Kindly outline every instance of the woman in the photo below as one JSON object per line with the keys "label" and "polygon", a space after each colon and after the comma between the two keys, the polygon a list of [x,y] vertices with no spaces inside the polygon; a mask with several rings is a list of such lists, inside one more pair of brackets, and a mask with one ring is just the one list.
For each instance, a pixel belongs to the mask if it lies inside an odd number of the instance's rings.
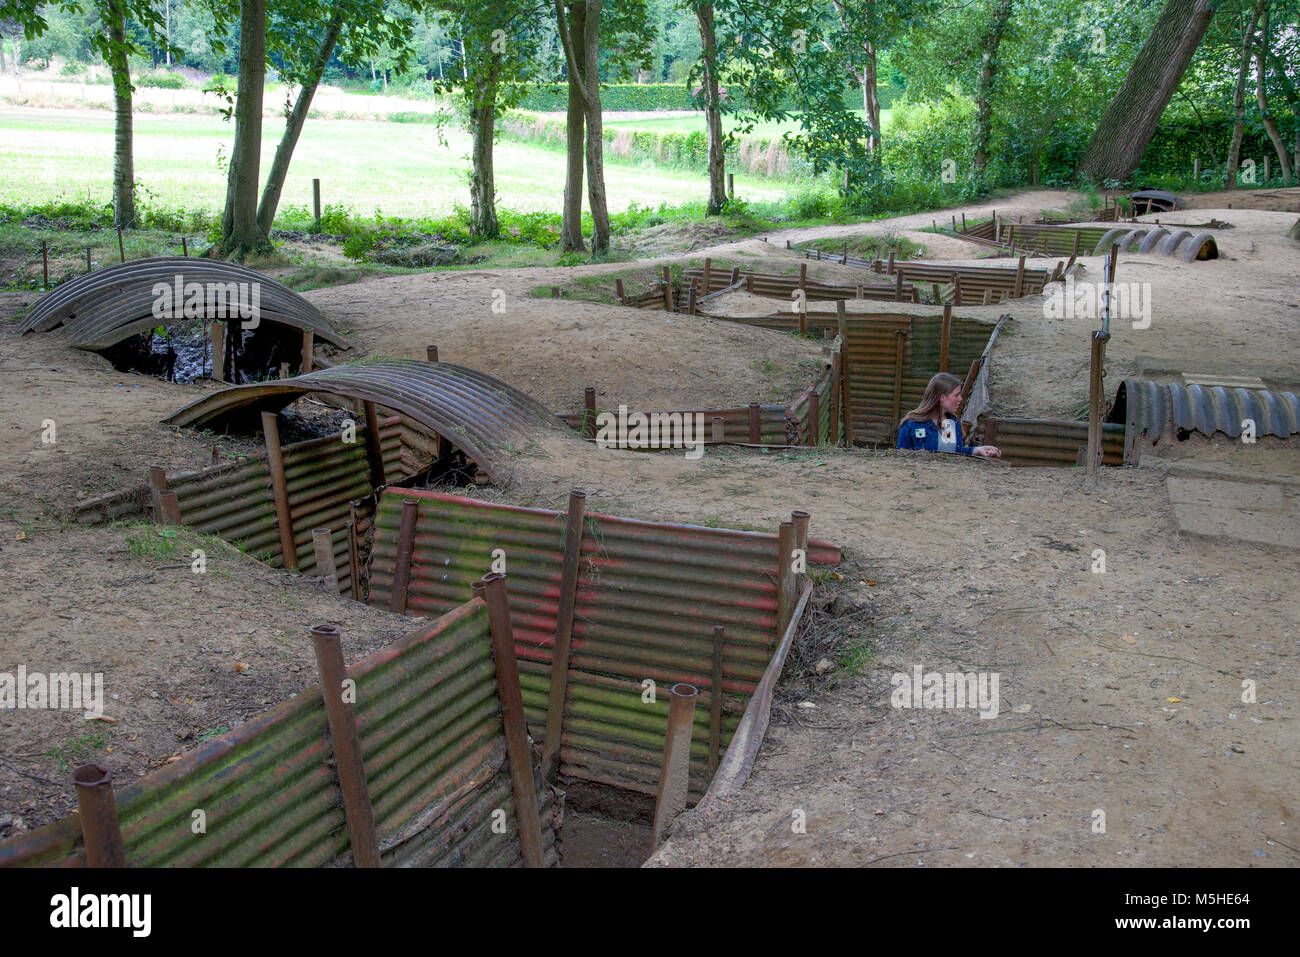
{"label": "woman", "polygon": [[950,373],[938,373],[931,379],[923,395],[920,405],[902,419],[896,448],[948,452],[985,457],[996,457],[1002,454],[994,445],[970,446],[962,445],[962,432],[958,416],[962,400],[961,381]]}

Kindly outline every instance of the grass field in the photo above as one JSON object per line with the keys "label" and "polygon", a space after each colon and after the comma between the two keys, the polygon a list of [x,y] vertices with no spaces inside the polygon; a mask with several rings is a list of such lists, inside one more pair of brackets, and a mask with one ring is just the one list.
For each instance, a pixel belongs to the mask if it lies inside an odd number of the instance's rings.
{"label": "grass field", "polygon": [[[447,130],[441,143],[437,129],[430,124],[356,120],[310,119],[303,129],[286,183],[282,205],[310,206],[312,178],[321,178],[323,203],[348,205],[366,216],[380,209],[385,215],[446,215],[454,204],[468,205],[469,137],[461,130]],[[61,198],[109,202],[112,170],[113,118],[108,111],[0,108],[0,203],[28,204]],[[179,113],[171,115],[145,114],[135,116],[135,174],[143,200],[156,207],[219,210],[224,203],[226,177],[223,164],[233,140],[233,126],[216,116]],[[498,205],[523,211],[554,211],[560,208],[564,182],[564,152],[509,140],[495,146]],[[610,209],[621,212],[634,202],[651,207],[704,200],[708,186],[702,174],[606,161],[605,170]],[[737,174],[737,196],[750,201],[774,201],[787,196],[787,189],[765,178]],[[283,126],[280,122],[268,120],[264,126],[263,175],[269,167]]]}

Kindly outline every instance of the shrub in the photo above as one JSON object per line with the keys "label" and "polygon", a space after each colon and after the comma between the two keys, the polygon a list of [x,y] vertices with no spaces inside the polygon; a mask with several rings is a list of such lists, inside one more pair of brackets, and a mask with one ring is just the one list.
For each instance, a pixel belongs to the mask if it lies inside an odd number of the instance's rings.
{"label": "shrub", "polygon": [[182,74],[163,72],[160,73],[143,73],[134,80],[134,84],[138,87],[170,89],[185,89],[188,85]]}

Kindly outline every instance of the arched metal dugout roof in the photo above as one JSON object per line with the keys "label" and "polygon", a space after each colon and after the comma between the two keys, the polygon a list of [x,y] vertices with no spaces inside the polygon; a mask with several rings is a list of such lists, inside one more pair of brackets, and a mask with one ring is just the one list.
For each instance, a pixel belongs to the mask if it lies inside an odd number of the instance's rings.
{"label": "arched metal dugout roof", "polygon": [[1185,430],[1209,437],[1218,431],[1235,438],[1241,435],[1243,420],[1253,419],[1256,436],[1271,435],[1286,439],[1300,432],[1300,397],[1291,392],[1159,383],[1141,379],[1125,379],[1119,387],[1108,421],[1125,423],[1126,429],[1126,462],[1138,437],[1143,436],[1153,439]]}
{"label": "arched metal dugout roof", "polygon": [[170,303],[179,278],[183,304],[188,295],[187,285],[196,284],[203,289],[202,316],[219,319],[220,304],[228,302],[228,284],[256,284],[260,320],[313,332],[317,338],[338,346],[346,345],[323,314],[302,296],[272,278],[237,264],[209,259],[182,257],[154,257],[103,268],[70,280],[37,301],[23,321],[22,332],[47,331],[63,325],[68,329],[72,347],[92,350],[103,349],[130,336],[162,324],[186,321],[180,314],[172,318],[154,316],[157,284],[168,285]]}
{"label": "arched metal dugout roof", "polygon": [[238,416],[279,410],[304,394],[321,392],[383,405],[435,431],[462,450],[499,483],[507,478],[503,464],[522,446],[549,435],[577,442],[577,436],[556,416],[530,396],[484,373],[451,364],[413,360],[363,362],[329,368],[289,379],[238,386],[207,395],[163,420],[165,424],[181,427],[208,427]]}

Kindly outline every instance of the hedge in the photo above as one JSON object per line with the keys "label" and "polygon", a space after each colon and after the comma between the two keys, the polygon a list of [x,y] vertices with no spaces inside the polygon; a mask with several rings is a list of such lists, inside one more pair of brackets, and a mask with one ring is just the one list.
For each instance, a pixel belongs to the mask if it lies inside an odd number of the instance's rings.
{"label": "hedge", "polygon": [[[673,111],[698,109],[689,88],[681,84],[608,84],[601,87],[601,101],[604,111]],[[566,83],[533,85],[520,104],[524,109],[542,112],[554,112],[567,110],[568,87]]]}

